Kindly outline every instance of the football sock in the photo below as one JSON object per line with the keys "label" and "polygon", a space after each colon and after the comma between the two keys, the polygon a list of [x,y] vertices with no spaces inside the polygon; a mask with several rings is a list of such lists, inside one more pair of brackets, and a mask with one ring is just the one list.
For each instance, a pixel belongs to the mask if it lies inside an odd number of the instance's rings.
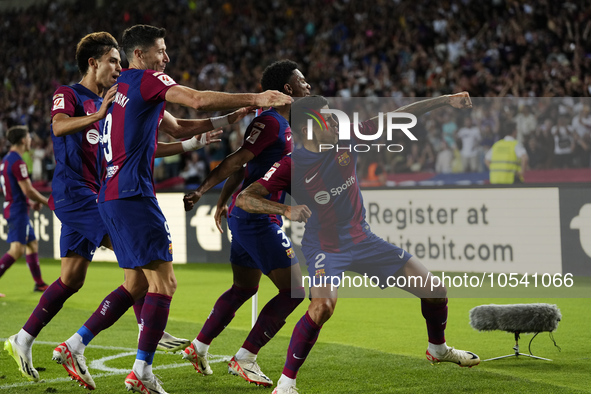
{"label": "football sock", "polygon": [[0,278],[4,273],[7,269],[8,270],[15,261],[15,260],[12,256],[7,253],[0,259]]}
{"label": "football sock", "polygon": [[31,335],[22,329],[17,333],[15,340],[16,344],[20,346],[21,348],[25,348],[26,349],[27,357],[32,360],[32,347],[35,339],[36,338]]}
{"label": "football sock", "polygon": [[208,344],[203,343],[200,341],[196,339],[192,341],[192,342],[196,351],[199,356],[205,356],[207,353],[210,345]]}
{"label": "football sock", "polygon": [[78,291],[69,287],[62,282],[60,277],[58,279],[49,286],[41,296],[38,304],[23,327],[24,332],[25,331],[33,337],[37,337],[40,332],[61,309],[66,300]]}
{"label": "football sock", "polygon": [[447,306],[448,300],[446,298],[444,303],[431,303],[421,298],[421,308],[422,314],[426,321],[427,326],[428,338],[429,343],[436,345],[443,344],[445,343],[445,331],[448,314],[448,310]]}
{"label": "football sock", "polygon": [[145,298],[145,296],[141,298],[137,300],[136,300],[133,306],[134,314],[135,314],[138,325],[141,325],[141,314],[142,308],[144,304]]}
{"label": "football sock", "polygon": [[137,359],[136,359],[133,366],[133,370],[138,378],[140,379],[144,379],[149,378],[152,374],[152,360],[148,365],[148,362],[143,360]]}
{"label": "football sock", "polygon": [[[257,355],[261,347],[268,343],[283,326],[285,324],[285,320],[302,301],[305,296],[304,287],[295,289],[286,289],[280,290],[278,294],[268,302],[262,310],[254,326],[250,332],[242,347]],[[292,298],[292,290],[294,296]]]}
{"label": "football sock", "polygon": [[443,356],[448,349],[448,347],[445,342],[442,344],[435,344],[429,343],[428,348],[430,354],[436,357],[440,357]]}
{"label": "football sock", "polygon": [[240,350],[236,353],[235,358],[237,360],[244,360],[248,361],[253,362],[257,359],[257,354],[254,354],[243,347],[239,349]]}
{"label": "football sock", "polygon": [[41,273],[38,257],[38,253],[34,253],[26,255],[26,262],[33,278],[36,284],[39,285],[43,285],[45,284],[42,278]]}
{"label": "football sock", "polygon": [[253,288],[241,288],[234,285],[219,297],[215,304],[211,313],[197,336],[197,340],[209,346],[213,339],[217,337],[232,320],[235,316],[235,312],[250,298],[258,291],[258,286]]}
{"label": "football sock", "polygon": [[79,354],[83,354],[86,346],[94,336],[83,326],[75,334],[65,341],[69,348],[71,352]]}
{"label": "football sock", "polygon": [[[143,322],[143,329],[140,334],[136,359],[136,363],[134,363],[134,371],[138,373],[143,377],[147,377],[151,375],[151,367],[156,349],[166,327],[172,297],[166,295],[154,293],[147,293],[142,311],[141,318]],[[145,366],[142,361],[146,363]]]}
{"label": "football sock", "polygon": [[308,311],[306,313],[296,325],[292,334],[288,349],[286,361],[283,370],[283,375],[291,379],[295,380],[298,372],[315,343],[318,337],[321,327],[316,324],[309,315]]}
{"label": "football sock", "polygon": [[282,374],[278,382],[277,387],[286,388],[291,387],[295,387],[296,385],[296,379],[294,379],[290,378],[283,374]]}
{"label": "football sock", "polygon": [[97,335],[102,331],[108,328],[112,325],[134,304],[134,300],[130,293],[122,286],[120,286],[108,295],[99,306],[98,308],[77,332],[82,338],[82,343],[86,346]]}

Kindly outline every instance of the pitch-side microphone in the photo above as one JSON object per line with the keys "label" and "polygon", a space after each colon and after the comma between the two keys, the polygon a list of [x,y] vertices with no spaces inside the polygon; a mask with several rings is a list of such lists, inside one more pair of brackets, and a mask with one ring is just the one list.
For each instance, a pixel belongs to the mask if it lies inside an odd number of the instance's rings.
{"label": "pitch-side microphone", "polygon": [[[560,350],[553,338],[552,332],[556,330],[559,322],[563,318],[557,306],[544,303],[535,303],[533,304],[484,305],[473,308],[470,312],[470,323],[473,328],[480,331],[502,330],[514,334],[515,339],[514,354],[487,359],[483,361],[496,360],[515,356],[516,357],[522,356],[549,361],[553,361],[546,358],[535,356],[531,353],[531,343],[538,333],[546,331],[550,332],[550,337],[559,350]],[[535,333],[529,344],[530,354],[520,353],[519,348],[520,333]]]}
{"label": "pitch-side microphone", "polygon": [[535,333],[547,331],[551,332],[556,330],[559,322],[563,318],[557,306],[544,303],[535,303],[533,304],[484,305],[473,308],[470,312],[470,323],[473,328],[480,331],[502,330],[512,333]]}

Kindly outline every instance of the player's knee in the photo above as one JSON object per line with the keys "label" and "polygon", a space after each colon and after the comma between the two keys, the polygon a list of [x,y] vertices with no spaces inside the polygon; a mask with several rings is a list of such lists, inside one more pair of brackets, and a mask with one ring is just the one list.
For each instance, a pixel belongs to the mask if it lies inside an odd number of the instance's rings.
{"label": "player's knee", "polygon": [[164,283],[164,287],[163,292],[168,295],[171,296],[176,292],[177,286],[177,282],[176,278],[173,274],[171,277],[167,278],[165,282]]}
{"label": "player's knee", "polygon": [[18,260],[24,254],[26,249],[25,245],[21,244],[18,242],[14,242],[10,244],[9,254],[16,260]]}
{"label": "player's knee", "polygon": [[69,277],[63,277],[61,278],[62,282],[63,283],[70,288],[76,291],[80,290],[83,286],[85,282],[85,276],[71,276]]}
{"label": "player's knee", "polygon": [[441,283],[437,286],[433,286],[432,291],[429,297],[427,298],[432,299],[443,299],[447,298],[447,289],[445,285]]}
{"label": "player's knee", "polygon": [[38,251],[38,241],[36,240],[29,242],[26,246],[28,253],[37,253]]}
{"label": "player's knee", "polygon": [[312,319],[319,325],[323,324],[330,319],[334,312],[335,306],[331,299],[323,299],[316,302],[313,301],[310,305],[309,309],[309,313]]}
{"label": "player's knee", "polygon": [[171,281],[171,289],[173,293],[176,291],[177,287],[177,281],[175,277],[173,277]]}

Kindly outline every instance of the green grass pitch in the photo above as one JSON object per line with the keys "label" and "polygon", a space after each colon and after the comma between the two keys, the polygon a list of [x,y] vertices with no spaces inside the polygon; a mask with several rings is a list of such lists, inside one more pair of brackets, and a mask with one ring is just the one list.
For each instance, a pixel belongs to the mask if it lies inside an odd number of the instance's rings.
{"label": "green grass pitch", "polygon": [[[462,368],[449,363],[432,366],[424,357],[427,341],[425,325],[417,299],[382,298],[378,299],[340,299],[333,317],[322,330],[318,342],[298,375],[298,388],[302,394],[327,393],[572,393],[591,392],[588,381],[591,374],[591,344],[589,337],[591,299],[450,299],[446,337],[449,345],[475,352],[483,359],[512,353],[513,335],[502,332],[477,332],[470,327],[468,313],[474,306],[491,303],[549,302],[558,304],[564,318],[554,336],[562,351],[555,348],[547,333],[540,334],[532,344],[533,354],[555,360],[551,362],[522,358],[485,362],[472,369]],[[108,293],[122,283],[123,272],[111,263],[93,263],[89,269],[87,281],[82,290],[68,301],[60,312],[39,336],[33,350],[34,364],[44,382],[31,384],[20,375],[12,358],[4,350],[0,354],[0,393],[82,393],[86,391],[68,379],[62,367],[51,361],[52,349],[80,327]],[[174,335],[191,339],[195,337],[217,298],[231,283],[230,266],[223,264],[175,265],[179,287],[172,303],[167,330]],[[85,353],[99,393],[125,392],[123,381],[133,363],[138,331],[131,309],[119,322],[95,339]],[[154,363],[167,391],[171,393],[271,393],[271,390],[249,385],[240,378],[227,374],[226,364],[222,361],[211,364],[215,375],[204,377],[196,374],[192,366],[176,354],[157,353]],[[0,279],[0,292],[7,296],[0,299],[0,338],[6,338],[20,330],[41,295],[33,292],[33,282],[25,264],[20,260]],[[259,354],[259,363],[263,371],[276,382],[281,373],[292,328],[308,307],[305,299],[280,332]],[[230,356],[238,350],[250,329],[251,303],[247,302],[224,332],[211,344],[210,353],[220,356]],[[42,271],[46,282],[59,277],[59,261],[42,260]],[[264,277],[260,287],[259,309],[277,292],[271,282]],[[526,353],[530,335],[522,335],[521,352]]]}

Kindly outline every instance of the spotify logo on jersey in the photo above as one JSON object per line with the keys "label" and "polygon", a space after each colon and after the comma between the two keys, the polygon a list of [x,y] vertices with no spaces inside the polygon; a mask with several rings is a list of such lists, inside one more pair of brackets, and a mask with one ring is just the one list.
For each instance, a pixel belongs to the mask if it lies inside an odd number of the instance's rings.
{"label": "spotify logo on jersey", "polygon": [[324,205],[328,203],[330,199],[330,194],[326,191],[320,191],[314,196],[314,200],[319,204]]}
{"label": "spotify logo on jersey", "polygon": [[99,141],[99,133],[97,130],[93,129],[91,130],[89,130],[86,135],[87,140],[89,143],[94,145],[98,143]]}

